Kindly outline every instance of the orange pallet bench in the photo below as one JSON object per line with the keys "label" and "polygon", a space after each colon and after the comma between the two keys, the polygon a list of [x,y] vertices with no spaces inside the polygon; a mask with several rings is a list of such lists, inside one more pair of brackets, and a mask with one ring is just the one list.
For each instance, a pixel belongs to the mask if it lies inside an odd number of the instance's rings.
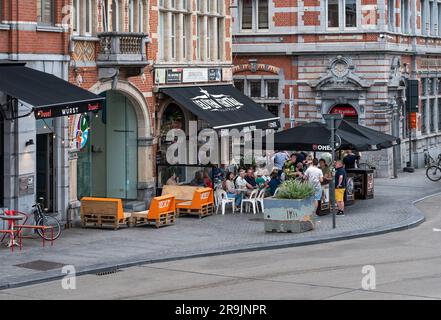
{"label": "orange pallet bench", "polygon": [[197,190],[203,188],[203,187],[196,186],[176,185],[164,185],[162,189],[162,196],[167,195],[173,195],[175,198],[176,204],[178,204],[182,202],[190,201],[193,199],[194,193]]}
{"label": "orange pallet bench", "polygon": [[177,216],[184,215],[197,215],[201,218],[213,214],[214,208],[214,204],[213,189],[209,188],[201,188],[194,191],[193,197],[191,201],[181,202],[176,205],[177,211]]}
{"label": "orange pallet bench", "polygon": [[101,228],[110,227],[116,230],[121,226],[125,225],[130,226],[131,219],[131,213],[123,212],[122,199],[85,197],[81,199],[81,207],[80,211],[81,223],[83,227],[92,227]]}
{"label": "orange pallet bench", "polygon": [[154,224],[158,228],[162,226],[170,225],[175,223],[176,216],[175,209],[176,208],[175,197],[172,195],[164,195],[152,199],[149,210],[141,212],[134,212],[131,217],[133,225]]}

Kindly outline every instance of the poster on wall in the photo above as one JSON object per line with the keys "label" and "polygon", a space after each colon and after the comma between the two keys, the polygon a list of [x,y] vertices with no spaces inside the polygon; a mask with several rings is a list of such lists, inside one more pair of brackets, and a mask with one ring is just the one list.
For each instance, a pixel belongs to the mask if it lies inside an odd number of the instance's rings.
{"label": "poster on wall", "polygon": [[182,82],[186,83],[197,82],[206,82],[208,78],[208,70],[205,68],[185,68],[187,69],[183,69],[182,80]]}
{"label": "poster on wall", "polygon": [[162,84],[166,82],[166,74],[165,69],[156,69],[155,72],[155,83],[158,84]]}
{"label": "poster on wall", "polygon": [[211,68],[213,69],[208,69],[208,80],[211,81],[221,81],[221,69],[217,68]]}
{"label": "poster on wall", "polygon": [[76,116],[75,121],[74,139],[73,143],[72,148],[79,150],[83,149],[86,146],[89,135],[89,125],[88,116],[83,114]]}
{"label": "poster on wall", "polygon": [[182,81],[182,69],[167,69],[166,80],[167,83],[181,83]]}
{"label": "poster on wall", "polygon": [[225,81],[232,81],[233,79],[233,75],[232,68],[223,68],[222,71],[222,80]]}

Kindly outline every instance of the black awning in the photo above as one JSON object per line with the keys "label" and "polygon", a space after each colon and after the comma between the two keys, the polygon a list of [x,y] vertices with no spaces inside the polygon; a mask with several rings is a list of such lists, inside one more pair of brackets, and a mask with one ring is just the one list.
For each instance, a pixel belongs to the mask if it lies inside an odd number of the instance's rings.
{"label": "black awning", "polygon": [[217,86],[198,86],[174,88],[161,88],[160,91],[174,99],[178,103],[201,119],[206,120],[213,129],[225,129],[239,127],[254,127],[262,129],[271,128],[276,128],[278,125],[279,117],[277,117],[260,106],[251,99],[247,97],[231,85],[219,85]]}
{"label": "black awning", "polygon": [[58,117],[102,109],[100,102],[106,98],[94,94],[70,83],[53,75],[26,67],[24,63],[0,63],[0,91],[10,96],[18,99],[32,106],[37,119]]}

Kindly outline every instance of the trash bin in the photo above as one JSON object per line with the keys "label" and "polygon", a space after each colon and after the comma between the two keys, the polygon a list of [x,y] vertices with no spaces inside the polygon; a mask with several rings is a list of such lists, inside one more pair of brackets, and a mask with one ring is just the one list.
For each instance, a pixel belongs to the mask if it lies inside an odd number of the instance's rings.
{"label": "trash bin", "polygon": [[346,169],[347,173],[353,175],[353,181],[354,193],[355,199],[372,199],[374,196],[374,171],[371,169]]}

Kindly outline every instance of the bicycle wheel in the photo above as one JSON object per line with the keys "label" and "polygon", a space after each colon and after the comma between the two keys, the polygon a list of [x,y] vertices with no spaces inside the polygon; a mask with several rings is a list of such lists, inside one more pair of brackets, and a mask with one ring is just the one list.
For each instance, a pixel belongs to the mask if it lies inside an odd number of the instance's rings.
{"label": "bicycle wheel", "polygon": [[[53,228],[53,238],[50,230],[45,230],[44,237],[44,239],[49,241],[56,240],[61,234],[61,226],[59,220],[51,216],[44,216],[38,220],[36,224],[36,225],[41,226],[52,226]],[[37,228],[37,232],[40,237],[43,238],[43,231]]]}
{"label": "bicycle wheel", "polygon": [[370,165],[367,163],[359,163],[358,168],[361,169],[368,170],[372,169]]}
{"label": "bicycle wheel", "polygon": [[426,175],[429,180],[436,182],[440,180],[441,180],[441,167],[433,165],[433,166],[428,167],[426,171]]}

